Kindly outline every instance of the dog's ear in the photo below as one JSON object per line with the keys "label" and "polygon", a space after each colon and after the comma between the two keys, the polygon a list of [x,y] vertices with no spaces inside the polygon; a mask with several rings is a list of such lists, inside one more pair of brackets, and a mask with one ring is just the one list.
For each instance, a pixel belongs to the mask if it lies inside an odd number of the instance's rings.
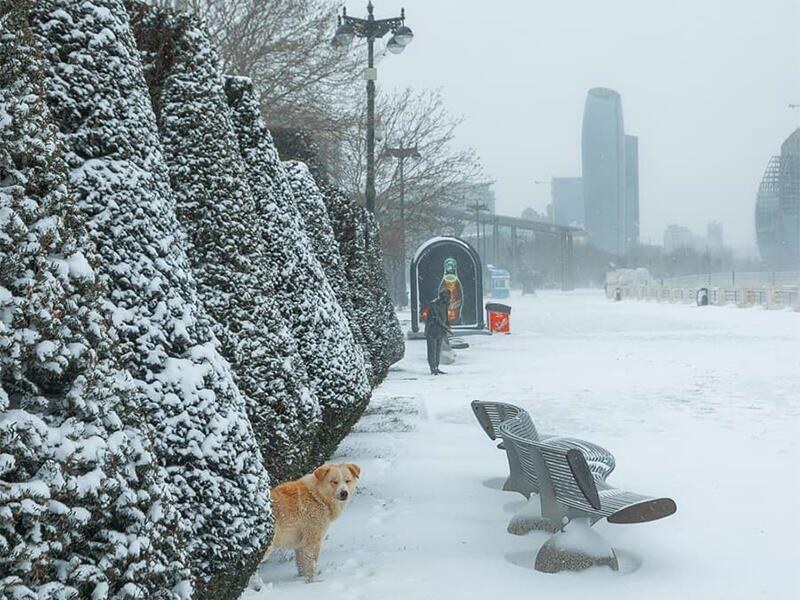
{"label": "dog's ear", "polygon": [[346,466],[353,476],[357,479],[360,477],[361,470],[359,466],[355,464],[347,464]]}
{"label": "dog's ear", "polygon": [[330,470],[330,466],[324,465],[319,467],[314,471],[314,475],[318,481],[322,481]]}

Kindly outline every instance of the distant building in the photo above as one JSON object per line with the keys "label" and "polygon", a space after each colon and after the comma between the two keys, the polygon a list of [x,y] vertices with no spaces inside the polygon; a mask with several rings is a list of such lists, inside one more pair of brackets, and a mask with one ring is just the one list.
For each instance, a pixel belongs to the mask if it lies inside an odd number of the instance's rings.
{"label": "distant building", "polygon": [[552,182],[553,218],[555,223],[562,225],[572,225],[583,226],[585,222],[585,213],[582,177],[553,177]]}
{"label": "distant building", "polygon": [[638,149],[638,137],[625,134],[625,224],[626,246],[638,244],[640,232],[639,221],[639,172]]}
{"label": "distant building", "polygon": [[613,255],[624,255],[626,247],[625,147],[621,98],[617,92],[606,88],[593,88],[588,92],[584,109],[582,132],[582,176],[585,207],[585,227],[590,234],[592,243],[599,248]]}
{"label": "distant building", "polygon": [[755,215],[756,236],[761,258],[770,268],[792,270],[800,268],[800,129],[796,129],[784,142],[781,147],[781,155],[771,157],[761,183],[757,196]]}
{"label": "distant building", "polygon": [[710,249],[720,249],[724,246],[723,231],[723,225],[716,221],[707,224],[706,235],[707,244]]}
{"label": "distant building", "polygon": [[672,253],[679,249],[694,248],[696,239],[694,235],[687,227],[674,224],[667,227],[664,234],[664,248],[666,253]]}
{"label": "distant building", "polygon": [[547,213],[541,213],[532,207],[527,207],[521,212],[520,217],[523,219],[538,221],[547,222]]}

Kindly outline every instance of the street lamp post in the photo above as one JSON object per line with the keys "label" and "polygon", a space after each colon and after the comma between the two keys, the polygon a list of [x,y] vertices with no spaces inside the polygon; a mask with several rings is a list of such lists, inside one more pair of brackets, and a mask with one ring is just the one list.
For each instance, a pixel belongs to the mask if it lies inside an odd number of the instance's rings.
{"label": "street lamp post", "polygon": [[365,74],[367,82],[367,177],[365,194],[367,210],[374,213],[375,205],[375,98],[375,81],[377,77],[377,71],[374,65],[374,42],[391,31],[393,34],[385,49],[397,55],[413,40],[413,31],[405,25],[405,14],[402,8],[400,17],[384,19],[374,19],[374,7],[371,0],[367,4],[368,15],[365,20],[346,15],[346,8],[342,8],[342,15],[338,17],[338,26],[332,42],[335,47],[347,47],[355,37],[366,38],[368,47],[368,67]]}
{"label": "street lamp post", "polygon": [[401,140],[400,146],[396,148],[384,147],[384,154],[398,159],[399,163],[400,199],[400,227],[401,259],[400,278],[402,282],[402,292],[400,306],[404,308],[407,304],[407,295],[405,277],[406,245],[405,202],[404,199],[404,162],[406,158],[421,158],[416,146],[409,148],[404,147]]}
{"label": "street lamp post", "polygon": [[467,210],[475,213],[476,223],[476,248],[480,254],[480,212],[489,212],[488,206],[484,203],[478,203],[477,200],[474,204],[467,206]]}

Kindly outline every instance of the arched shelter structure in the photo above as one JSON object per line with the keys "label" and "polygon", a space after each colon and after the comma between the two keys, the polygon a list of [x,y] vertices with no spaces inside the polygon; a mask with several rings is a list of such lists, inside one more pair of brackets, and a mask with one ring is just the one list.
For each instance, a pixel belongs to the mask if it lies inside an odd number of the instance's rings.
{"label": "arched shelter structure", "polygon": [[484,326],[482,265],[479,255],[471,245],[461,239],[452,237],[435,237],[425,242],[417,249],[410,266],[411,298],[411,323],[413,332],[417,333],[427,317],[428,304],[438,296],[440,290],[447,287],[451,292],[451,302],[448,314],[453,330],[483,330]]}

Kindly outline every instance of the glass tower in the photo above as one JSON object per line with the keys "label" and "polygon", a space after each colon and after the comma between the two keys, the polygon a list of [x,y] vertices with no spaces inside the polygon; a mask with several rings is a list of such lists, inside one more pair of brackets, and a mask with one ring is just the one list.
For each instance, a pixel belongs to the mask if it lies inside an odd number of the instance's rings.
{"label": "glass tower", "polygon": [[585,225],[595,246],[613,255],[624,255],[626,246],[625,147],[621,98],[617,92],[606,88],[593,88],[588,92],[584,110],[582,132],[582,174],[585,208]]}
{"label": "glass tower", "polygon": [[638,137],[629,135],[625,135],[625,202],[626,246],[638,244],[639,240],[639,176],[638,153]]}
{"label": "glass tower", "polygon": [[552,196],[554,216],[554,222],[563,225],[574,225],[583,226],[585,221],[584,216],[585,208],[583,194],[583,183],[581,178],[577,177],[553,177],[551,190]]}
{"label": "glass tower", "polygon": [[780,155],[771,157],[758,190],[755,214],[756,237],[761,257],[770,269],[793,270],[800,269],[800,129],[796,129],[782,144]]}

